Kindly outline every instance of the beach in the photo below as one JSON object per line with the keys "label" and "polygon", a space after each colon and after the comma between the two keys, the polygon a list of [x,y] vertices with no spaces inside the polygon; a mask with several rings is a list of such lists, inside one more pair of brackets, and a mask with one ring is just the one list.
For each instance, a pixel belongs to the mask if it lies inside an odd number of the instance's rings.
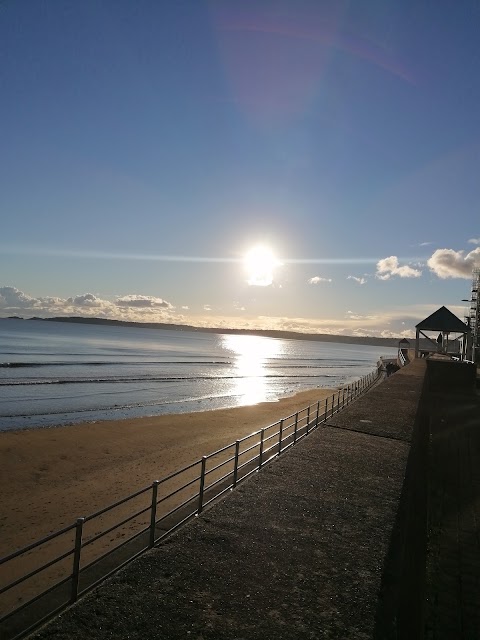
{"label": "beach", "polygon": [[313,389],[277,401],[230,409],[82,424],[78,425],[4,432],[0,434],[0,479],[3,489],[0,495],[0,556],[5,555],[71,523],[78,517],[85,516],[197,460],[201,457],[332,394],[333,389]]}

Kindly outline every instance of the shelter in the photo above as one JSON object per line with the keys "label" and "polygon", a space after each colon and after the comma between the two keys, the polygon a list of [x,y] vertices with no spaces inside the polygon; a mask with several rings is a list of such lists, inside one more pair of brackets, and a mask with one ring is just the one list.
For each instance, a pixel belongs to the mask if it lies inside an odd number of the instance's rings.
{"label": "shelter", "polygon": [[[420,334],[432,343],[435,352],[447,353],[450,339],[450,334],[460,334],[461,344],[461,356],[463,360],[466,355],[467,343],[467,339],[471,332],[470,328],[449,310],[444,305],[421,322],[416,325],[415,357],[419,357],[419,342]],[[439,332],[436,340],[425,334],[425,331],[435,332]],[[459,341],[456,336],[455,340]]]}

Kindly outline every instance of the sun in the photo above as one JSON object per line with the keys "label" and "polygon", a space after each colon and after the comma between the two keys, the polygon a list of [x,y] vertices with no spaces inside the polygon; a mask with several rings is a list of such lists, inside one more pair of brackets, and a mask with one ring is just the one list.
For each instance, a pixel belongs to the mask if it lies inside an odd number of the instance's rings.
{"label": "sun", "polygon": [[274,269],[281,264],[275,257],[270,249],[264,246],[258,246],[251,249],[246,255],[244,260],[245,266],[248,276],[247,284],[258,286],[268,286],[272,284],[273,280],[273,275]]}

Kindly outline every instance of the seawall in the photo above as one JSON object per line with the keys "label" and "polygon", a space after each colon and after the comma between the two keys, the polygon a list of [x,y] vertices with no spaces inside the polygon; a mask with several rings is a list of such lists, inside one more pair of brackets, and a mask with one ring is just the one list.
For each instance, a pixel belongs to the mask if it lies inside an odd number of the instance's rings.
{"label": "seawall", "polygon": [[41,630],[37,638],[194,638],[198,640],[284,639],[349,638],[420,638],[423,624],[427,492],[425,479],[428,436],[428,416],[421,401],[426,369],[425,361],[417,360],[391,377],[330,420],[294,447],[151,552],[149,552]]}

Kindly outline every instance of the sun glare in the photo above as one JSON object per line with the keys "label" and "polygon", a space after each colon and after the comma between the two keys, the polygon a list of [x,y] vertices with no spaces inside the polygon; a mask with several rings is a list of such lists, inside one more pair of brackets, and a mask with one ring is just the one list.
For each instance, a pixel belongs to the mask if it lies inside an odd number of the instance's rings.
{"label": "sun glare", "polygon": [[249,251],[245,257],[245,266],[248,276],[248,284],[259,286],[267,286],[273,283],[273,273],[275,268],[280,264],[269,248],[262,246],[257,246]]}

